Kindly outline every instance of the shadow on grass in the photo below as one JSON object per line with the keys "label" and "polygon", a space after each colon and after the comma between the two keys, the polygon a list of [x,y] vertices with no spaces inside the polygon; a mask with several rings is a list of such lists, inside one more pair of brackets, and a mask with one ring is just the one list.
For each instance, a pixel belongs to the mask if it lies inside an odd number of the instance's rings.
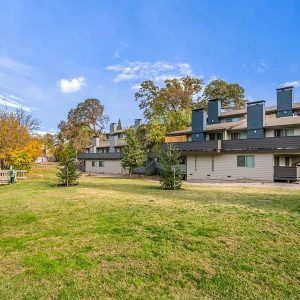
{"label": "shadow on grass", "polygon": [[80,182],[80,188],[89,188],[101,190],[108,190],[128,194],[140,195],[141,197],[146,196],[154,197],[154,198],[190,201],[200,202],[205,205],[210,204],[230,204],[246,206],[257,209],[264,209],[269,210],[273,209],[283,211],[289,211],[295,213],[300,213],[300,196],[298,191],[292,190],[285,193],[278,193],[270,188],[270,191],[264,193],[260,192],[251,192],[251,188],[243,189],[234,186],[230,191],[208,186],[190,187],[184,187],[180,190],[165,190],[161,189],[159,183],[151,182],[133,178],[131,183],[130,180],[121,178],[114,179],[108,178],[102,178],[98,181],[88,182]]}
{"label": "shadow on grass", "polygon": [[255,191],[250,187],[244,188],[240,187],[224,188],[208,186],[185,186],[180,190],[162,190],[158,182],[147,181],[143,179],[113,178],[97,178],[93,177],[89,178],[85,177],[80,180],[80,185],[66,187],[60,186],[55,178],[49,178],[35,179],[20,183],[16,190],[34,190],[46,193],[49,189],[54,190],[58,190],[75,191],[79,189],[90,189],[112,191],[130,195],[135,195],[140,196],[141,201],[145,200],[147,196],[152,197],[151,201],[155,201],[155,199],[160,199],[180,201],[194,201],[203,205],[230,205],[245,206],[256,209],[260,209],[279,212],[289,211],[295,213],[300,213],[300,194],[298,190],[288,190],[284,191],[275,189],[271,187],[266,187],[266,193],[260,189]]}

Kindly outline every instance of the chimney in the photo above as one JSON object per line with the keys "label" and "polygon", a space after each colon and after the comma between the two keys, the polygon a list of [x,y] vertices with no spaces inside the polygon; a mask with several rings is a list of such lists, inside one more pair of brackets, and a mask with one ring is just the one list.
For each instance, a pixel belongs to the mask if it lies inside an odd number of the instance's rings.
{"label": "chimney", "polygon": [[97,147],[99,147],[99,144],[100,140],[98,136],[94,136],[92,139],[92,146]]}
{"label": "chimney", "polygon": [[247,139],[263,138],[265,137],[264,133],[265,119],[265,101],[263,100],[259,100],[261,101],[249,102],[247,104]]}
{"label": "chimney", "polygon": [[113,134],[111,135],[115,134],[116,128],[116,123],[111,123],[110,126],[110,134]]}
{"label": "chimney", "polygon": [[204,131],[206,130],[207,116],[206,111],[203,109],[196,109],[192,111],[192,141],[200,141],[205,140],[205,133]]}
{"label": "chimney", "polygon": [[294,93],[294,87],[292,86],[287,86],[289,87],[278,88],[277,91],[277,118],[289,116],[292,116],[293,114]]}
{"label": "chimney", "polygon": [[134,128],[137,130],[142,123],[142,119],[135,119],[134,122]]}
{"label": "chimney", "polygon": [[215,124],[219,123],[219,119],[221,112],[221,101],[218,99],[213,99],[208,101],[208,124]]}

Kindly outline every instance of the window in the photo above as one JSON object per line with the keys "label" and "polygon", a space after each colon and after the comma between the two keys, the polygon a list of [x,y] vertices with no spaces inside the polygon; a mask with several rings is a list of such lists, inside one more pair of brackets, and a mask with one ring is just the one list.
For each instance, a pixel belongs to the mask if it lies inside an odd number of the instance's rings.
{"label": "window", "polygon": [[92,167],[95,167],[96,165],[96,161],[92,161]]}
{"label": "window", "polygon": [[212,161],[211,159],[212,166],[211,164],[212,172],[214,172],[214,156],[211,157]]}
{"label": "window", "polygon": [[255,165],[255,159],[254,155],[241,155],[237,156],[237,167],[244,167],[253,168]]}
{"label": "window", "polygon": [[286,129],[285,130],[285,136],[294,136],[294,128],[288,128]]}
{"label": "window", "polygon": [[294,136],[294,128],[286,128],[284,129],[276,129],[274,133],[275,137],[293,136]]}
{"label": "window", "polygon": [[232,117],[230,118],[226,118],[226,122],[237,122],[243,119],[241,118],[243,117]]}
{"label": "window", "polygon": [[286,155],[285,160],[285,166],[290,166],[290,157],[287,157]]}
{"label": "window", "polygon": [[246,131],[243,131],[239,132],[239,139],[247,139],[247,132]]}
{"label": "window", "polygon": [[231,140],[243,139],[247,139],[247,133],[246,131],[243,131],[239,132],[231,133]]}
{"label": "window", "polygon": [[219,133],[210,133],[209,136],[209,140],[222,140],[223,138],[223,133],[221,132],[217,132]]}
{"label": "window", "polygon": [[274,159],[274,165],[276,166],[280,166],[280,157],[279,156],[275,156]]}
{"label": "window", "polygon": [[99,167],[104,167],[104,161],[99,161]]}
{"label": "window", "polygon": [[124,137],[123,133],[118,133],[118,139],[123,139]]}

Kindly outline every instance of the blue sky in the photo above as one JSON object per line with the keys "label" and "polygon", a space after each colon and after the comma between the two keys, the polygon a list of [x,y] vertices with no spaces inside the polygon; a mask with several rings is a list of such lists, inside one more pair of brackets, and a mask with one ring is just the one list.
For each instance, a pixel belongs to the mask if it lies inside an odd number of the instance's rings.
{"label": "blue sky", "polygon": [[[113,123],[120,117],[124,125],[131,125],[134,119],[142,116],[134,99],[135,90],[140,82],[150,78],[161,85],[163,79],[171,76],[192,75],[201,77],[207,82],[215,78],[220,78],[230,82],[237,82],[245,88],[247,97],[251,100],[265,99],[270,105],[275,103],[276,97],[275,88],[290,81],[298,87],[300,79],[300,0],[272,1],[243,0],[235,1],[178,1],[174,0],[144,1],[71,1],[63,0],[41,1],[10,1],[0,0],[0,105],[4,103],[8,106],[21,106],[30,111],[41,121],[41,131],[54,131],[59,121],[66,118],[68,110],[87,97],[99,98],[105,106],[105,112]],[[299,88],[295,88],[296,100],[300,100]]]}

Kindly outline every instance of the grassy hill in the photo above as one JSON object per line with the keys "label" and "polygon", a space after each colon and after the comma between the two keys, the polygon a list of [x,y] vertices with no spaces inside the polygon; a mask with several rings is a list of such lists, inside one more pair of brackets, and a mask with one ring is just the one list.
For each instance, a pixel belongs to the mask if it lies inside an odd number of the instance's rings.
{"label": "grassy hill", "polygon": [[79,186],[67,188],[56,186],[55,169],[53,165],[35,165],[29,179],[14,186],[0,186],[0,299],[96,299],[100,298],[145,299],[153,298],[202,299],[299,299],[300,289],[300,190],[269,187],[229,187],[184,185],[182,191],[162,191],[157,183],[138,179],[101,178],[81,177]]}

